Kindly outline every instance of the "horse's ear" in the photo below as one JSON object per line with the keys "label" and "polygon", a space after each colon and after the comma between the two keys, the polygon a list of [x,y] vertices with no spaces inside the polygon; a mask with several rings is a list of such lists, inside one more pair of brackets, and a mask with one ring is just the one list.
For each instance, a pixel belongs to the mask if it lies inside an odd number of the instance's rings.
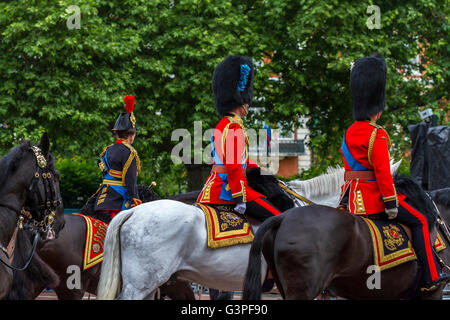
{"label": "horse's ear", "polygon": [[391,174],[392,176],[396,176],[398,174],[398,170],[402,162],[402,159],[401,159],[397,162],[395,164],[393,160],[391,160]]}
{"label": "horse's ear", "polygon": [[38,146],[41,150],[43,155],[46,157],[47,157],[49,152],[50,146],[50,144],[47,132],[44,132],[42,136],[40,142]]}

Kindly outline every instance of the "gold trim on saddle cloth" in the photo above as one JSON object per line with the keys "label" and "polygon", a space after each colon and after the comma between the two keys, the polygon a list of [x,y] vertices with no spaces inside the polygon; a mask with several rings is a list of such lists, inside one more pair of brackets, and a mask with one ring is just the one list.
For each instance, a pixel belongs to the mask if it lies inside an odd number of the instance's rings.
{"label": "gold trim on saddle cloth", "polygon": [[[370,231],[371,238],[372,238],[374,258],[374,264],[380,268],[380,271],[388,269],[409,261],[417,259],[416,255],[411,242],[407,237],[405,232],[405,237],[400,232],[398,224],[394,223],[384,226],[382,231],[385,237],[383,237],[378,227],[371,219],[367,218],[361,217],[368,226]],[[438,252],[446,248],[441,236],[438,231],[435,243],[436,252]],[[401,247],[407,240],[407,246],[403,249],[398,250],[397,247]],[[391,254],[387,252],[391,250]]]}
{"label": "gold trim on saddle cloth", "polygon": [[217,248],[229,246],[237,244],[241,244],[252,243],[254,236],[252,232],[251,227],[244,217],[233,212],[224,211],[220,211],[210,206],[196,202],[196,206],[197,206],[204,211],[207,229],[208,247],[216,249]]}

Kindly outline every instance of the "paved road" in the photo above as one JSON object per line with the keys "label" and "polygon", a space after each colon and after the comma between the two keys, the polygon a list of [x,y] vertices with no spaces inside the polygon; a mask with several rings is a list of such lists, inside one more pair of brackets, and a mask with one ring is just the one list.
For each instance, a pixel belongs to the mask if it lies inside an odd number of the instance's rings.
{"label": "paved road", "polygon": [[[54,292],[50,291],[49,292],[45,292],[41,293],[36,300],[57,300],[57,297]],[[280,296],[276,294],[271,294],[267,293],[262,295],[262,300],[281,300],[281,296]],[[210,300],[208,294],[197,294],[195,295],[197,300]],[[83,298],[83,300],[96,300],[96,296],[92,294],[88,294],[86,293]],[[235,292],[233,299],[234,300],[240,300],[241,298],[241,293],[239,292]]]}

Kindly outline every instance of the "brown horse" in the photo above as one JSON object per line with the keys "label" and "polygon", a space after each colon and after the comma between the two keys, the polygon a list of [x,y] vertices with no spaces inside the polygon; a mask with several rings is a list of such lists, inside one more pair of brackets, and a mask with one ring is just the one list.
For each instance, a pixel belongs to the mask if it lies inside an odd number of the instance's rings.
{"label": "brown horse", "polygon": [[[338,296],[350,299],[407,299],[419,297],[425,299],[441,299],[445,283],[441,284],[437,289],[431,292],[419,293],[419,269],[417,261],[410,261],[390,269],[384,270],[379,274],[380,285],[375,287],[368,285],[374,272],[368,268],[374,261],[372,243],[367,225],[362,218],[331,207],[312,205],[312,206],[293,208],[278,216],[266,220],[257,232],[250,253],[250,257],[244,287],[243,299],[248,300],[260,299],[261,291],[261,250],[273,275],[278,288],[284,299],[313,299],[325,290]],[[431,235],[433,240],[436,236],[436,212],[429,198],[420,187],[408,178],[396,179],[396,189],[407,196],[412,205],[424,213],[433,225]],[[450,265],[450,243],[444,235],[446,248],[438,254],[446,265]]]}
{"label": "brown horse", "polygon": [[[14,148],[0,160],[0,165],[2,172],[0,179],[0,243],[1,247],[0,254],[0,298],[4,298],[9,292],[12,286],[14,270],[26,269],[32,267],[33,253],[33,247],[26,249],[19,235],[22,231],[21,227],[29,228],[33,234],[33,242],[37,241],[38,237],[46,238],[51,235],[57,235],[64,226],[64,216],[59,187],[59,174],[55,168],[53,159],[49,151],[50,143],[47,134],[44,133],[37,147],[26,141]],[[15,257],[24,257],[17,263]],[[25,215],[23,210],[29,210],[29,214]]]}
{"label": "brown horse", "polygon": [[[101,263],[83,271],[83,259],[86,236],[86,224],[84,218],[78,215],[65,214],[66,227],[60,232],[58,239],[40,241],[37,248],[34,266],[41,271],[40,276],[35,275],[40,273],[27,270],[15,273],[13,287],[7,299],[16,300],[29,300],[34,299],[47,287],[53,288],[59,299],[64,300],[80,300],[86,292],[96,294],[101,268]],[[167,296],[172,299],[183,300],[195,300],[195,296],[189,282],[181,280],[171,281],[161,287],[161,297]],[[143,185],[138,185],[139,196],[144,202],[153,201],[161,198],[157,193]],[[80,212],[86,215],[94,216],[93,209],[95,198],[91,197]],[[75,266],[80,272],[79,286],[68,285],[68,281],[72,281],[75,270],[68,267]],[[194,197],[185,197],[187,201],[195,201]]]}

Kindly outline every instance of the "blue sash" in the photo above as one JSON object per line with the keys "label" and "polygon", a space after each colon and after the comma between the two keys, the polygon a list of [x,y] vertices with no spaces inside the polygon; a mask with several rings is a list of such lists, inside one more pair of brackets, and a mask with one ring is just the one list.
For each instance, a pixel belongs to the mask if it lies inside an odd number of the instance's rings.
{"label": "blue sash", "polygon": [[361,164],[353,157],[348,148],[345,142],[345,134],[344,136],[342,146],[342,152],[347,163],[353,171],[368,171],[372,169],[367,168]]}
{"label": "blue sash", "polygon": [[[232,193],[230,188],[226,189],[227,186],[229,186],[228,181],[228,177],[226,173],[218,173],[223,182],[221,192],[219,198],[226,201],[233,201]],[[219,165],[223,165],[223,162],[219,158],[216,152],[214,145],[214,133],[211,137],[212,155],[213,155],[214,163]],[[246,164],[242,163],[242,168],[244,169]],[[244,152],[243,160],[244,163],[244,161],[246,157],[246,156]]]}
{"label": "blue sash", "polygon": [[[122,186],[109,185],[109,187],[116,191],[117,193],[121,195],[124,200],[122,204],[121,212],[122,211],[130,208],[129,202],[130,198],[128,194],[128,189],[127,191],[126,187]],[[104,155],[105,162],[109,172],[104,175],[104,179],[113,180],[119,181],[120,180],[115,177],[111,176],[109,173],[110,168],[109,164],[107,160],[107,154],[108,150],[107,149]],[[128,206],[125,205],[128,203]]]}

